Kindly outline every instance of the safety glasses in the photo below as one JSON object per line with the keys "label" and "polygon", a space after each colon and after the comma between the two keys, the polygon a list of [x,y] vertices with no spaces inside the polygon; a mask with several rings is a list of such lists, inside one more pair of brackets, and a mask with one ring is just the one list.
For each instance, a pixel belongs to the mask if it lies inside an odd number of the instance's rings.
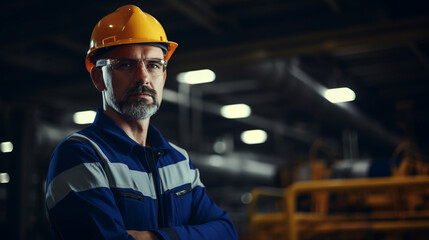
{"label": "safety glasses", "polygon": [[159,76],[163,74],[166,69],[167,65],[167,61],[160,59],[99,59],[96,63],[96,67],[101,67],[106,66],[116,71],[126,74],[134,74],[140,66],[140,63],[142,63],[146,72],[151,76]]}

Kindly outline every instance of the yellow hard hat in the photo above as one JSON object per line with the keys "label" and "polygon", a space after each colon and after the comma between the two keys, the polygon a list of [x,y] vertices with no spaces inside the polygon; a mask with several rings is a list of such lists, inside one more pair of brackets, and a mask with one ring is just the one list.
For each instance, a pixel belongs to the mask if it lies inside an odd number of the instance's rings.
{"label": "yellow hard hat", "polygon": [[154,17],[149,14],[144,12],[136,6],[132,5],[127,5],[117,9],[117,10],[101,19],[94,28],[91,36],[90,45],[86,58],[86,67],[89,72],[95,65],[91,60],[92,57],[97,50],[107,47],[127,44],[142,43],[153,43],[166,44],[168,47],[164,60],[168,61],[176,48],[177,48],[178,44],[174,42],[168,41],[164,30],[162,26]]}

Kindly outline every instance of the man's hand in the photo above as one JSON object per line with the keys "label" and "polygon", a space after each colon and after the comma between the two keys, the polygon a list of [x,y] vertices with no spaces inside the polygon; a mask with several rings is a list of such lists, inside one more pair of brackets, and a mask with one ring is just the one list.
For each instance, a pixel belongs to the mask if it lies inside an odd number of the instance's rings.
{"label": "man's hand", "polygon": [[143,231],[127,230],[128,234],[129,234],[137,240],[159,240],[155,234],[149,231]]}

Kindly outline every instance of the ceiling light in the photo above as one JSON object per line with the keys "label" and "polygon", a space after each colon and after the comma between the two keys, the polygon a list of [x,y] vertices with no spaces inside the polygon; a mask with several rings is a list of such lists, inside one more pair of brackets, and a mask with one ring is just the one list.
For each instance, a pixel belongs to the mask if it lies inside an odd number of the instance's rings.
{"label": "ceiling light", "polygon": [[93,122],[95,118],[96,114],[96,112],[91,110],[87,111],[82,111],[74,113],[73,117],[74,123],[79,124],[89,124]]}
{"label": "ceiling light", "polygon": [[227,143],[225,141],[219,140],[221,141],[216,141],[213,146],[213,150],[217,153],[220,154],[225,153],[228,149]]}
{"label": "ceiling light", "polygon": [[209,157],[208,162],[211,166],[216,167],[222,167],[220,166],[224,165],[224,160],[221,156],[215,155],[213,155]]}
{"label": "ceiling light", "polygon": [[207,69],[203,69],[201,70],[190,71],[181,73],[180,72],[177,76],[177,81],[181,83],[192,84],[198,84],[212,82],[214,81],[216,77],[215,73],[211,70]]}
{"label": "ceiling light", "polygon": [[251,203],[253,199],[253,195],[251,193],[247,192],[242,195],[241,196],[241,202],[244,204],[249,204]]}
{"label": "ceiling light", "polygon": [[338,103],[345,102],[354,101],[356,96],[355,93],[351,89],[346,87],[341,87],[343,88],[339,88],[329,89],[325,91],[324,96],[327,99],[331,102],[334,103]]}
{"label": "ceiling light", "polygon": [[244,131],[241,135],[241,139],[244,143],[249,144],[259,144],[264,143],[267,139],[267,133],[263,130],[258,129],[256,130],[252,130]]}
{"label": "ceiling light", "polygon": [[8,173],[0,173],[0,183],[9,183],[10,179],[10,177]]}
{"label": "ceiling light", "polygon": [[8,153],[13,151],[13,146],[12,142],[8,141],[4,142],[1,142],[0,145],[0,151],[3,153]]}
{"label": "ceiling light", "polygon": [[226,118],[230,119],[243,118],[249,117],[251,113],[251,109],[248,105],[244,104],[234,104],[230,105],[226,105],[221,108],[221,115]]}

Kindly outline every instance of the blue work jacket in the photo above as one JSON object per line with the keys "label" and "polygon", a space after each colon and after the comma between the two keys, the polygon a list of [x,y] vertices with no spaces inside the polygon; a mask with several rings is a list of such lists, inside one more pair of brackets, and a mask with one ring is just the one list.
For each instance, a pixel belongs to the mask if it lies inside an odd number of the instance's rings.
{"label": "blue work jacket", "polygon": [[186,151],[166,141],[160,133],[150,124],[147,141],[150,147],[141,146],[131,139],[114,121],[104,114],[102,110],[98,110],[94,123],[80,131],[69,136],[58,145],[51,158],[47,181],[46,206],[54,239],[133,239],[125,230],[151,230],[161,239],[180,239],[184,240],[201,239],[211,239],[216,240],[237,239],[237,234],[234,226],[226,212],[219,208],[206,194],[204,186],[200,180],[199,171],[192,164]]}

